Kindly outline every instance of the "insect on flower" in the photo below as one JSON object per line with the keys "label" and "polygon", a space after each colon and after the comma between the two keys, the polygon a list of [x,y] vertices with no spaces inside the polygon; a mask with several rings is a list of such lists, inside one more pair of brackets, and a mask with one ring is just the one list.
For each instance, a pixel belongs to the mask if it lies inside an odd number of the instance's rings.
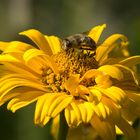
{"label": "insect on flower", "polygon": [[84,33],[82,34],[76,34],[66,37],[62,42],[62,48],[65,50],[67,50],[71,48],[75,48],[83,50],[88,50],[95,51],[96,47],[96,44],[94,40],[85,34]]}

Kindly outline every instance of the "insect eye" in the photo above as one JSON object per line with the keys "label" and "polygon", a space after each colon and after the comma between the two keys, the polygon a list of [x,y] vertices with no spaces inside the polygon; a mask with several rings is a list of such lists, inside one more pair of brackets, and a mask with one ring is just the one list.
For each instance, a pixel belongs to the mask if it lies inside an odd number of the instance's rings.
{"label": "insect eye", "polygon": [[72,43],[68,40],[65,40],[66,44],[67,47],[71,47]]}
{"label": "insect eye", "polygon": [[81,37],[80,40],[81,43],[85,41],[85,38],[83,37]]}
{"label": "insect eye", "polygon": [[70,42],[68,41],[70,40],[65,40],[66,45],[68,46]]}

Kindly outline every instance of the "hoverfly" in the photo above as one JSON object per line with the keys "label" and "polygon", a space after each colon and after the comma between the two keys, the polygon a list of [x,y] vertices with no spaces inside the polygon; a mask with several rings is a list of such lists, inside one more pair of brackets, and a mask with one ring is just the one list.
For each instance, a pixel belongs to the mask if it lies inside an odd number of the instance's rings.
{"label": "hoverfly", "polygon": [[70,36],[69,36],[65,38],[62,42],[62,48],[65,50],[69,50],[70,48],[74,48],[84,50],[88,50],[95,51],[96,49],[96,44],[94,40],[87,35],[85,34],[75,34]]}

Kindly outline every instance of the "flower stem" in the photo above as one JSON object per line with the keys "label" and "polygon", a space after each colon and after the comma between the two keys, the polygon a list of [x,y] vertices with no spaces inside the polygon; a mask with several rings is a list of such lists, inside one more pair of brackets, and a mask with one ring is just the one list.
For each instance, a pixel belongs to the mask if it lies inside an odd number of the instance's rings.
{"label": "flower stem", "polygon": [[60,117],[60,124],[59,129],[58,140],[66,140],[68,131],[68,127],[67,123],[65,119],[64,112],[61,112]]}

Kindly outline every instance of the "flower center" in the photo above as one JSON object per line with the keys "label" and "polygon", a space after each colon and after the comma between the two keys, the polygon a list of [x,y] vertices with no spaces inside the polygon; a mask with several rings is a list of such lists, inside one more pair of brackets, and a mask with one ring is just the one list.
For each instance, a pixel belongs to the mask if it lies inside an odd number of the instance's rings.
{"label": "flower center", "polygon": [[[55,61],[59,71],[59,74],[55,74],[51,68],[43,68],[42,75],[42,82],[46,84],[54,92],[61,92],[65,91],[66,93],[66,89],[64,88],[64,84],[67,79],[74,74],[80,74],[81,78],[85,73],[85,72],[91,69],[97,69],[98,67],[98,62],[95,60],[94,55],[93,53],[89,52],[86,51],[86,52],[79,50],[74,49],[70,49],[66,51],[62,51],[57,54],[56,53],[53,57]],[[89,84],[89,81],[86,82]]]}

